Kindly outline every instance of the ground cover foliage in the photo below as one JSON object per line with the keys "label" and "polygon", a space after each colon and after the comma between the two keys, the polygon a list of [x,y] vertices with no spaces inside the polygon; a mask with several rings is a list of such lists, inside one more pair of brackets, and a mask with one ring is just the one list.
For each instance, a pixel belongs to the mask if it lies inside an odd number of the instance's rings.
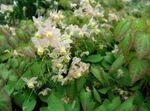
{"label": "ground cover foliage", "polygon": [[2,0],[0,7],[0,89],[0,111],[150,111],[150,90],[149,88],[150,84],[150,18],[150,1],[143,0],[18,0],[14,1],[10,0]]}

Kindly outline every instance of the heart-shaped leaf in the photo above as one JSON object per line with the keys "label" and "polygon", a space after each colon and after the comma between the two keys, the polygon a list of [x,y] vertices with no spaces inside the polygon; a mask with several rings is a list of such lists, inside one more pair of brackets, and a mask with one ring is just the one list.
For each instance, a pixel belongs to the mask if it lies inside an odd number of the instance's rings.
{"label": "heart-shaped leaf", "polygon": [[62,101],[53,94],[51,94],[48,99],[48,111],[65,111],[64,106]]}
{"label": "heart-shaped leaf", "polygon": [[130,19],[130,22],[127,18],[127,20],[122,21],[118,23],[116,27],[114,32],[115,38],[117,41],[121,41],[124,37],[124,35],[128,32],[130,28],[132,23]]}
{"label": "heart-shaped leaf", "polygon": [[145,55],[150,54],[150,34],[144,34],[138,33],[136,34],[135,43],[135,47],[137,54],[137,55],[139,58],[143,58]]}
{"label": "heart-shaped leaf", "polygon": [[148,70],[149,64],[148,62],[144,60],[134,59],[130,62],[129,66],[129,70],[130,76],[132,80],[132,83],[134,83],[140,79],[145,75],[147,70]]}

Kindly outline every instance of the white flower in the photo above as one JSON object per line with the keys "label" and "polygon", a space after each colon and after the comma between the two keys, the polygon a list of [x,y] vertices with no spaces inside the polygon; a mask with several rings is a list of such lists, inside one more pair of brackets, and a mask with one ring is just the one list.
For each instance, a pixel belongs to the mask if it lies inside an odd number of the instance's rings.
{"label": "white flower", "polygon": [[117,21],[118,20],[118,16],[114,13],[109,13],[108,16],[109,21]]}
{"label": "white flower", "polygon": [[72,63],[71,62],[71,67],[69,71],[67,76],[68,80],[76,79],[77,78],[81,76],[83,76],[81,75],[88,71],[90,64],[88,64],[81,62],[81,59],[76,57],[74,57]]}
{"label": "white flower", "polygon": [[72,8],[74,8],[78,5],[75,3],[71,3],[70,6]]}
{"label": "white flower", "polygon": [[12,12],[13,10],[13,9],[12,5],[8,5],[2,4],[0,6],[0,12],[2,13],[6,13],[4,12],[8,11]]}
{"label": "white flower", "polygon": [[118,78],[122,77],[124,73],[122,69],[118,69],[117,72],[117,76]]}
{"label": "white flower", "polygon": [[85,51],[80,54],[81,57],[85,55],[89,55],[89,51]]}
{"label": "white flower", "polygon": [[38,31],[35,36],[35,37],[32,38],[32,42],[33,42],[36,48],[48,48],[46,47],[50,46],[54,48],[57,47],[60,43],[59,44],[59,40],[61,36],[60,29],[54,27],[49,23],[51,22],[46,21],[43,23],[41,19],[42,18],[35,19],[37,18],[33,18],[34,21],[36,26],[37,26]]}
{"label": "white flower", "polygon": [[28,88],[32,89],[36,87],[34,86],[36,86],[38,82],[37,81],[37,77],[33,77],[29,79],[25,78],[22,78],[26,83],[28,87]]}
{"label": "white flower", "polygon": [[116,44],[114,47],[114,50],[112,50],[112,53],[117,53],[119,50],[118,46]]}
{"label": "white flower", "polygon": [[64,77],[60,74],[52,76],[52,80],[55,82],[56,81],[60,81],[61,82],[62,81]]}
{"label": "white flower", "polygon": [[48,91],[52,91],[50,90],[52,89],[46,88],[39,92],[39,95],[43,95],[44,96],[48,95]]}
{"label": "white flower", "polygon": [[64,14],[63,16],[62,11],[60,11],[54,10],[50,12],[50,17],[49,17],[51,20],[58,21],[64,18]]}
{"label": "white flower", "polygon": [[131,2],[133,0],[121,0],[124,2]]}

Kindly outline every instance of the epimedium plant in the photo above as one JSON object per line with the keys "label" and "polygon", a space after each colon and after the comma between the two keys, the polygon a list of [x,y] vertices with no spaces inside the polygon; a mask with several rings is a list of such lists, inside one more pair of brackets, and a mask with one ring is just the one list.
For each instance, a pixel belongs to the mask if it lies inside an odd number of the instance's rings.
{"label": "epimedium plant", "polygon": [[150,91],[149,90],[149,59],[150,49],[149,20],[145,17],[125,16],[125,17],[115,10],[121,10],[117,4],[114,10],[104,7],[96,1],[88,0],[82,0],[78,3],[70,1],[68,5],[67,1],[60,0],[60,4],[64,9],[69,8],[70,10],[57,10],[50,11],[50,15],[44,18],[40,17],[33,17],[33,21],[22,21],[18,27],[11,28],[7,26],[3,27],[0,27],[0,42],[1,48],[0,63],[0,89],[0,99],[0,110],[4,110],[9,111],[13,110],[34,111],[104,111],[127,111],[142,110],[146,111],[150,110],[149,103],[150,103],[149,98]]}

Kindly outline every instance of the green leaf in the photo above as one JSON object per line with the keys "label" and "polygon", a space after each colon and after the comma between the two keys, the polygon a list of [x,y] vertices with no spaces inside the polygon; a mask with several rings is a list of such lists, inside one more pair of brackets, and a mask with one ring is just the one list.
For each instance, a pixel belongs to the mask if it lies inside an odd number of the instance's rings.
{"label": "green leaf", "polygon": [[75,81],[73,81],[69,82],[69,84],[67,86],[67,93],[70,98],[74,98],[74,97],[76,93],[75,85]]}
{"label": "green leaf", "polygon": [[144,31],[145,27],[146,24],[144,23],[146,23],[144,19],[135,19],[132,24],[132,28],[133,30]]}
{"label": "green leaf", "polygon": [[87,111],[89,106],[88,105],[91,99],[91,92],[87,92],[83,89],[80,93],[80,99],[82,106],[83,110],[86,111]]}
{"label": "green leaf", "polygon": [[78,93],[79,92],[79,90],[80,92],[83,87],[86,81],[86,80],[84,76],[82,76],[76,80],[77,88]]}
{"label": "green leaf", "polygon": [[75,98],[73,101],[66,104],[65,105],[65,111],[80,111],[80,103],[79,98]]}
{"label": "green leaf", "polygon": [[132,83],[134,83],[140,79],[144,77],[143,76],[147,73],[146,72],[148,69],[149,65],[148,61],[136,59],[134,59],[130,62],[129,66],[129,70],[130,76],[132,80]]}
{"label": "green leaf", "polygon": [[132,41],[133,43],[132,36],[131,38],[130,33],[128,33],[124,36],[126,37],[119,43],[119,49],[122,50],[123,54],[126,55],[128,54],[132,46]]}
{"label": "green leaf", "polygon": [[138,105],[139,107],[144,103],[144,99],[142,93],[138,91],[136,91],[134,95],[134,104]]}
{"label": "green leaf", "polygon": [[110,68],[110,64],[104,60],[101,62],[102,67],[107,70],[111,69]]}
{"label": "green leaf", "polygon": [[96,66],[92,65],[94,66],[91,66],[91,71],[92,73],[95,77],[97,79],[104,85],[107,81],[108,83],[107,78],[105,72],[100,68]]}
{"label": "green leaf", "polygon": [[23,111],[33,111],[34,108],[36,104],[36,101],[33,97],[32,99],[28,99],[25,101],[24,102],[22,108],[23,106]]}
{"label": "green leaf", "polygon": [[42,107],[41,106],[40,111],[48,111],[48,108],[46,107]]}
{"label": "green leaf", "polygon": [[97,55],[91,55],[84,59],[84,61],[93,63],[97,63],[102,61],[103,59],[103,57],[99,54],[95,54]]}
{"label": "green leaf", "polygon": [[113,63],[114,59],[114,57],[112,53],[107,53],[105,57],[104,58],[105,61],[111,64]]}
{"label": "green leaf", "polygon": [[103,94],[105,94],[112,88],[110,87],[105,87],[98,90],[98,91]]}
{"label": "green leaf", "polygon": [[9,96],[7,94],[4,89],[1,89],[0,92],[0,111],[12,111],[11,101]]}
{"label": "green leaf", "polygon": [[138,33],[136,34],[135,43],[135,49],[137,53],[137,55],[139,58],[143,58],[145,55],[150,54],[150,34],[142,34]]}
{"label": "green leaf", "polygon": [[23,108],[23,103],[24,105],[25,101],[35,99],[35,97],[32,92],[33,91],[25,90],[24,88],[23,92],[16,92],[18,93],[14,95],[14,99],[15,105],[16,103],[18,107],[19,106],[21,108]]}
{"label": "green leaf", "polygon": [[119,69],[122,65],[124,62],[124,56],[122,55],[120,55],[113,63],[110,68],[109,72],[114,72],[118,70],[116,69]]}
{"label": "green leaf", "polygon": [[113,110],[111,111],[116,111],[116,110],[121,104],[121,102],[120,97],[116,96],[118,97],[114,97],[112,101],[107,107],[108,111]]}
{"label": "green leaf", "polygon": [[133,105],[133,103],[134,97],[132,97],[134,96],[130,97],[123,103],[119,106],[119,109],[118,107],[116,111],[130,111],[132,109]]}
{"label": "green leaf", "polygon": [[99,107],[94,110],[95,111],[107,111],[107,110],[104,105],[100,105]]}
{"label": "green leaf", "polygon": [[63,103],[61,100],[62,99],[57,98],[54,94],[51,94],[48,98],[48,111],[65,111]]}
{"label": "green leaf", "polygon": [[100,104],[101,102],[102,101],[100,96],[96,89],[94,87],[93,90],[94,97]]}
{"label": "green leaf", "polygon": [[124,35],[128,32],[130,28],[132,23],[131,20],[127,20],[129,19],[122,21],[118,23],[116,27],[114,32],[115,38],[117,41],[121,41],[124,37]]}

